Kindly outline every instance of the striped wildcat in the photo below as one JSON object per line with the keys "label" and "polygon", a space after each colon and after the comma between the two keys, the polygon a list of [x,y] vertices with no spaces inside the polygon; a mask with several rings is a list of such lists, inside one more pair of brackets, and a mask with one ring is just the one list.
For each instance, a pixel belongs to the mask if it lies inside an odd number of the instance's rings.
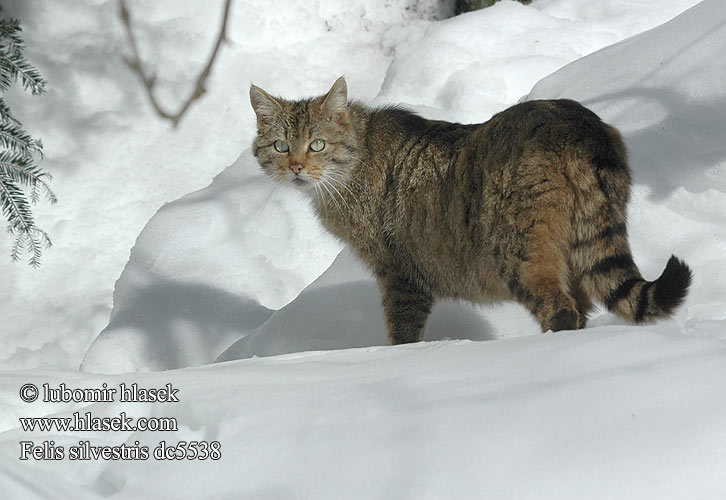
{"label": "striped wildcat", "polygon": [[308,194],[324,227],[351,246],[375,274],[381,290],[389,337],[392,344],[419,341],[434,300],[445,297],[472,301],[517,300],[535,316],[543,331],[583,328],[594,299],[630,322],[640,323],[666,317],[685,299],[692,273],[684,262],[672,256],[656,281],[645,281],[634,262],[628,242],[626,216],[631,180],[624,144],[618,131],[601,121],[595,114],[571,99],[522,102],[496,115],[485,123],[470,125],[428,120],[398,107],[371,108],[348,100],[346,81],[340,77],[325,96],[293,101],[273,97],[255,85],[249,91],[259,130],[252,149],[262,168],[275,180],[292,185]]}

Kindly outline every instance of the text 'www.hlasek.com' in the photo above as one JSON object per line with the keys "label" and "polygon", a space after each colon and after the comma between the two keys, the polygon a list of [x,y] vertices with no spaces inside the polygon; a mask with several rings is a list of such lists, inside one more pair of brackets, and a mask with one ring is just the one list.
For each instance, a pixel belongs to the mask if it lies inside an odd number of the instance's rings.
{"label": "text 'www.hlasek.com'", "polygon": [[[219,460],[221,456],[221,445],[220,441],[194,440],[161,440],[149,445],[138,440],[116,444],[106,444],[108,434],[103,434],[103,440],[92,436],[94,432],[119,432],[124,433],[147,432],[178,432],[177,418],[168,416],[144,416],[132,417],[125,411],[112,415],[95,415],[90,411],[76,411],[68,416],[40,417],[19,417],[22,431],[30,433],[49,433],[57,439],[20,440],[20,460],[184,460]],[[169,383],[160,388],[144,388],[135,383],[131,384],[122,383],[113,388],[104,383],[100,388],[70,388],[62,383],[55,388],[46,383],[39,386],[27,382],[19,390],[20,399],[30,404],[38,400],[48,403],[110,403],[114,402],[139,404],[150,403],[179,403],[179,390]],[[92,439],[65,439],[68,435],[88,433]],[[93,405],[101,413],[105,413],[104,405]]]}

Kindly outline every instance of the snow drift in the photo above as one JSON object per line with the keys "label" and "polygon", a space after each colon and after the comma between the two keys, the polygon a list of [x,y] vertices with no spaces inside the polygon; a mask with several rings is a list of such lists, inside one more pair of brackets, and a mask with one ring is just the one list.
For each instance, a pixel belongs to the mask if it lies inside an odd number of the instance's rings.
{"label": "snow drift", "polygon": [[[15,374],[3,377],[0,396],[13,402],[0,436],[0,484],[19,498],[67,498],[76,489],[93,498],[151,498],[362,499],[416,498],[425,500],[494,498],[524,500],[638,499],[642,498],[720,500],[726,491],[722,479],[726,425],[726,345],[717,339],[685,337],[674,323],[629,330],[616,326],[487,342],[454,341],[295,354],[138,375],[99,376],[80,373]],[[18,441],[51,439],[63,447],[88,439],[95,445],[142,444],[153,448],[159,441],[217,440],[222,444],[220,461],[42,461],[17,464]],[[136,382],[150,388],[170,383],[179,388],[180,404],[96,403],[90,406],[17,403],[17,387],[27,382],[84,387]],[[179,431],[159,433],[27,433],[17,428],[17,416],[41,415],[68,416],[79,410],[110,416],[125,411],[134,416],[176,417]],[[32,496],[38,482],[55,485]]]}

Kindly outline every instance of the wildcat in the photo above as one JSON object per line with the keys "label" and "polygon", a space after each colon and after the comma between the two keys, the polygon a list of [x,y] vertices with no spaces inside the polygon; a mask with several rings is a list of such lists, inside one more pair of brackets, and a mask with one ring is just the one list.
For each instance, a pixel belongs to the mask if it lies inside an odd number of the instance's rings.
{"label": "wildcat", "polygon": [[659,279],[646,282],[634,263],[627,238],[626,211],[631,181],[625,147],[619,132],[577,102],[565,99],[522,102],[496,115],[485,123],[468,125],[428,120],[398,107],[371,108],[347,99],[347,84],[341,76],[324,96],[295,101],[273,97],[253,84],[249,96],[257,117],[258,133],[252,149],[264,171],[278,182],[291,184],[308,194],[324,227],[352,247],[376,276],[381,291],[389,339],[394,344],[419,341],[434,300],[445,297],[477,302],[514,299],[531,311],[543,330],[583,329],[594,298],[631,323],[640,323],[666,317],[685,299],[692,275],[687,265],[672,255]]}

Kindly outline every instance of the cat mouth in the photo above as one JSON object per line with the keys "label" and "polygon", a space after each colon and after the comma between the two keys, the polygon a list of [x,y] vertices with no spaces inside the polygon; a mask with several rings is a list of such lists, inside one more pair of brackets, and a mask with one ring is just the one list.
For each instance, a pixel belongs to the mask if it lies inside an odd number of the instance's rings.
{"label": "cat mouth", "polygon": [[307,184],[307,181],[304,180],[298,177],[296,177],[292,179],[292,183],[297,186],[301,186]]}

